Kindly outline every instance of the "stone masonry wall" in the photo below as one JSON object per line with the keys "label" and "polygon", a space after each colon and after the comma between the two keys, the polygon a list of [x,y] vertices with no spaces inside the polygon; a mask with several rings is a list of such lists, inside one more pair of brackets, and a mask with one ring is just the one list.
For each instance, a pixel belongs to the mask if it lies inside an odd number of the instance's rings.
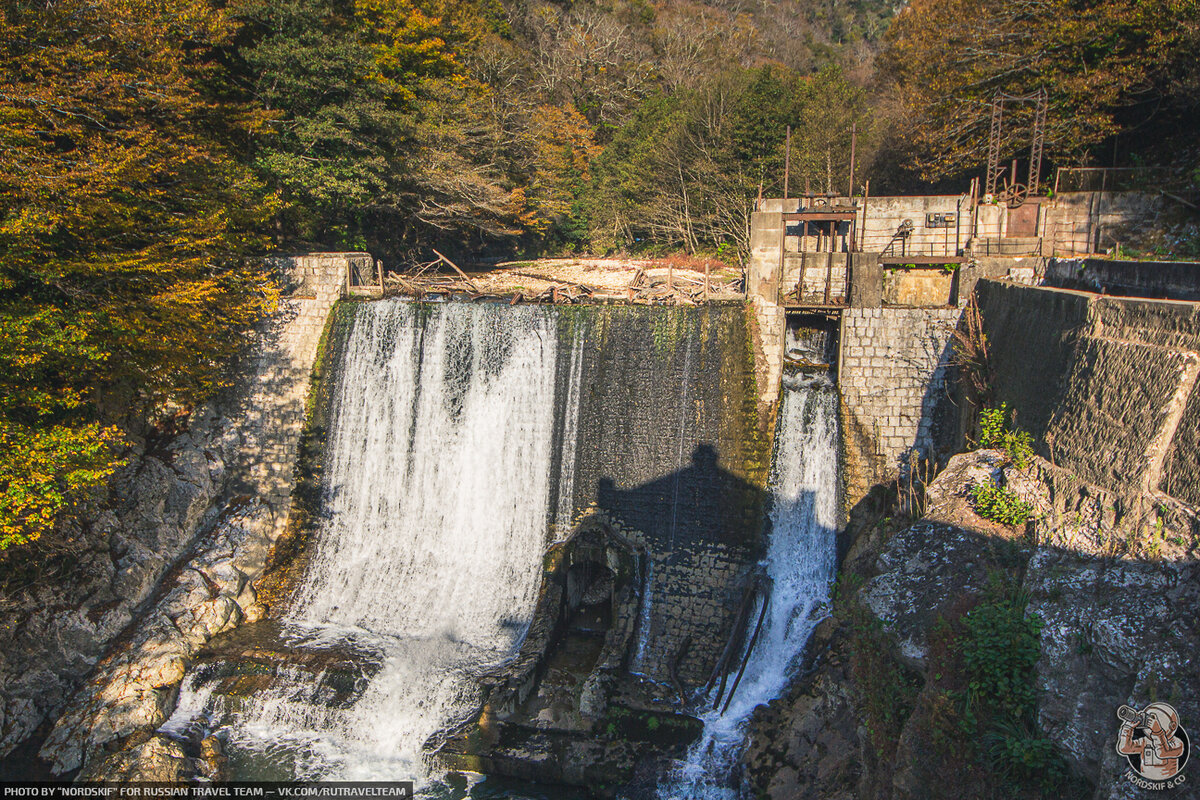
{"label": "stone masonry wall", "polygon": [[[135,734],[147,734],[164,722],[174,705],[178,686],[194,654],[210,637],[261,615],[253,582],[263,573],[271,547],[287,524],[309,381],[326,318],[342,292],[347,266],[345,255],[323,254],[275,260],[287,280],[279,309],[263,325],[245,378],[216,420],[208,421],[211,459],[232,464],[206,495],[208,512],[194,515],[193,528],[174,530],[173,554],[145,591],[158,594],[150,611],[140,612],[126,642],[99,661],[88,682],[72,696],[38,753],[59,776],[82,768],[82,778],[117,774],[109,762],[141,741]],[[166,568],[196,541],[184,564]]]}
{"label": "stone masonry wall", "polygon": [[678,675],[687,686],[703,685],[726,643],[747,574],[761,555],[762,516],[771,445],[759,422],[745,306],[731,304],[689,308],[611,307],[563,311],[577,316],[585,348],[581,370],[577,444],[573,472],[575,513],[589,513],[594,507],[619,523],[630,539],[645,547],[652,563],[648,629],[639,631],[643,643],[634,650],[633,669],[666,684],[671,676],[670,666],[688,638],[691,643],[678,663]]}
{"label": "stone masonry wall", "polygon": [[846,500],[852,506],[875,483],[903,469],[911,452],[929,455],[947,447],[954,433],[953,410],[945,393],[951,339],[960,311],[955,308],[850,308],[843,313],[838,380],[841,389]]}
{"label": "stone masonry wall", "polygon": [[1043,457],[1096,486],[1120,496],[1148,496],[1154,503],[1179,503],[1195,508],[1200,502],[1200,382],[1200,303],[1122,298],[984,280],[976,287],[991,354],[995,401],[1008,403],[1017,413],[1017,425],[1031,432]]}
{"label": "stone masonry wall", "polygon": [[272,542],[284,531],[290,509],[295,467],[312,369],[329,312],[344,292],[348,260],[362,254],[323,253],[275,259],[280,271],[292,277],[292,293],[282,296],[279,309],[268,323],[255,357],[242,406],[243,416],[238,429],[241,437],[234,490],[262,498],[270,509],[269,538]]}

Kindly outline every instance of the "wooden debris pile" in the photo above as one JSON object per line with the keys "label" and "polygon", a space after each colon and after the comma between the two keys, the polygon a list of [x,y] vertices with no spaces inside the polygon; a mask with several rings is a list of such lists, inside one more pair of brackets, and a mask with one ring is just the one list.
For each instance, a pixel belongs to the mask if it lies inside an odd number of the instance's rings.
{"label": "wooden debris pile", "polygon": [[[640,266],[627,284],[592,285],[569,280],[550,274],[537,274],[516,269],[507,269],[472,278],[447,257],[435,250],[436,260],[421,264],[403,274],[389,273],[385,278],[387,293],[404,295],[418,299],[453,297],[470,301],[507,301],[511,303],[575,304],[596,301],[617,300],[643,304],[692,305],[707,301],[716,289],[727,288],[720,280],[714,288],[707,273],[700,277],[680,274],[672,268],[664,275],[652,275]],[[442,264],[453,270],[452,274],[436,271]],[[531,290],[518,283],[540,287]]]}
{"label": "wooden debris pile", "polygon": [[708,300],[710,292],[709,280],[707,275],[702,279],[696,279],[676,274],[670,270],[666,279],[652,279],[643,269],[639,268],[630,283],[627,292],[629,301],[656,303],[693,305]]}

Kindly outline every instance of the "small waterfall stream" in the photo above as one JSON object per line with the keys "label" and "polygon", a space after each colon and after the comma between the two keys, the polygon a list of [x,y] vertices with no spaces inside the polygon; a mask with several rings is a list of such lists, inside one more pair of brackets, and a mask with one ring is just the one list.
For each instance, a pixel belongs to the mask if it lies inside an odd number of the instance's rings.
{"label": "small waterfall stream", "polygon": [[[728,708],[713,710],[714,696],[702,699],[704,729],[701,736],[660,787],[659,800],[736,800],[740,792],[728,782],[744,746],[747,720],[756,707],[779,696],[798,667],[805,646],[828,601],[836,566],[836,527],[839,441],[836,391],[826,378],[786,378],[769,487],[771,494],[771,533],[763,565],[774,586],[761,632],[747,660],[745,674]],[[755,608],[749,619],[757,620],[761,609]]]}

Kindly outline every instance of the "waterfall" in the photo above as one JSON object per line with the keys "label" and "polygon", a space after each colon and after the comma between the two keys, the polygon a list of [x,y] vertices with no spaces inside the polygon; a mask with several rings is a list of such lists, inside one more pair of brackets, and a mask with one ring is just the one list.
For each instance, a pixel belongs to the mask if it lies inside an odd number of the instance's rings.
{"label": "waterfall", "polygon": [[[333,702],[326,677],[298,669],[290,679],[286,670],[225,719],[225,733],[241,759],[285,766],[296,778],[430,779],[421,751],[428,738],[471,712],[478,699],[475,677],[514,654],[532,617],[550,521],[564,518],[559,497],[551,497],[558,331],[553,309],[450,304],[428,308],[391,300],[361,305],[347,343],[329,437],[323,507],[310,564],[282,626],[296,647],[357,649],[373,652],[381,665],[349,703]],[[195,710],[196,703],[184,698],[179,708]],[[577,357],[569,372],[578,381]]]}
{"label": "waterfall", "polygon": [[[763,567],[774,586],[758,640],[747,658],[745,673],[729,707],[713,710],[714,695],[701,699],[703,734],[660,787],[660,800],[732,800],[740,795],[729,779],[744,746],[746,724],[754,708],[779,696],[799,665],[803,650],[827,603],[835,570],[838,455],[837,395],[827,379],[786,379],[778,425],[769,489],[771,494],[770,535]],[[749,619],[757,621],[761,608],[755,608]]]}

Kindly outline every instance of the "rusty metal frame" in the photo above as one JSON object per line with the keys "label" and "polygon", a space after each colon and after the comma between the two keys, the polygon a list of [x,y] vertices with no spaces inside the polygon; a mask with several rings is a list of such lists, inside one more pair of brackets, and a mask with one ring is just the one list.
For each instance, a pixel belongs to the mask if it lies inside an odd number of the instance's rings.
{"label": "rusty metal frame", "polygon": [[[985,193],[996,197],[998,185],[1007,169],[1000,162],[1000,153],[1003,142],[1003,129],[1004,107],[1006,103],[1036,103],[1030,149],[1030,159],[1026,195],[1036,195],[1040,184],[1048,108],[1048,95],[1044,88],[1028,95],[1010,95],[999,91],[993,98],[990,124]],[[1017,184],[1007,187],[1007,191],[1014,192],[1014,198],[1020,197],[1019,205],[1024,202]]]}

